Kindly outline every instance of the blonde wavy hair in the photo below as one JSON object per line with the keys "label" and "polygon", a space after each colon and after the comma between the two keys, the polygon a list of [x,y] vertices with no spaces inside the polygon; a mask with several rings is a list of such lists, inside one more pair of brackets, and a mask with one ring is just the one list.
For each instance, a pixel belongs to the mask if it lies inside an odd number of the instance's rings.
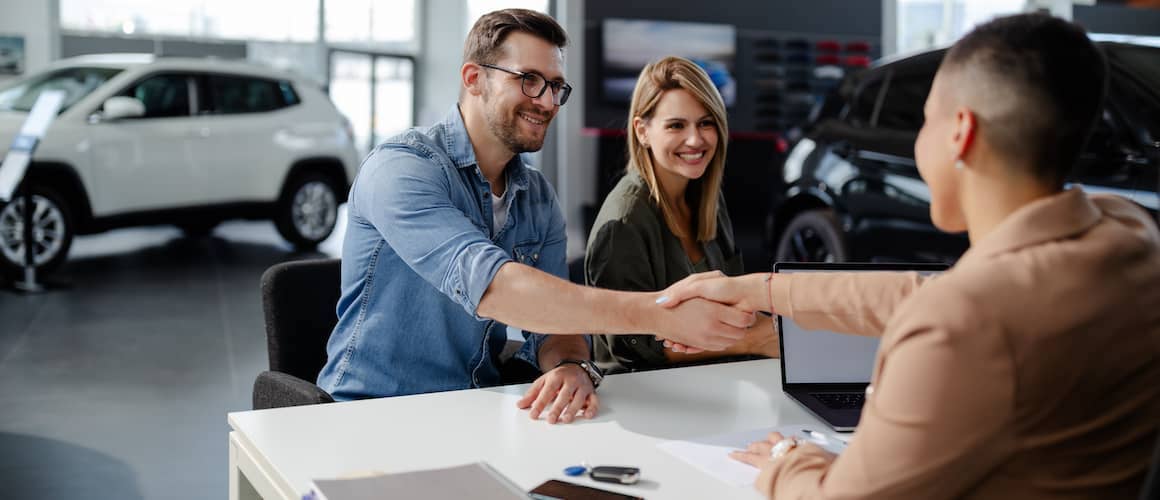
{"label": "blonde wavy hair", "polygon": [[698,180],[690,183],[689,188],[701,185],[696,200],[690,200],[698,208],[695,229],[696,240],[704,242],[715,238],[717,230],[718,195],[721,187],[728,135],[725,106],[721,96],[705,71],[693,62],[683,58],[670,56],[651,63],[642,70],[632,94],[628,122],[628,164],[626,169],[638,173],[649,188],[651,197],[657,204],[670,230],[679,237],[688,237],[688,231],[678,223],[676,216],[676,200],[667,199],[657,180],[655,163],[650,150],[642,144],[635,132],[633,122],[638,116],[645,124],[652,118],[663,94],[669,90],[684,89],[697,99],[713,118],[718,136],[716,148],[705,174]]}

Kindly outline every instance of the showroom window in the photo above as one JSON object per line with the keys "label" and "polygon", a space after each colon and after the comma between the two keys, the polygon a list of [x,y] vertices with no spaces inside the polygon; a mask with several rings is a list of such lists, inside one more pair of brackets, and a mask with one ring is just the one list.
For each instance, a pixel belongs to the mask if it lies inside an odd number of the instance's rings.
{"label": "showroom window", "polygon": [[413,45],[416,39],[416,2],[412,0],[392,0],[388,2],[371,0],[325,0],[326,38],[329,43],[341,43],[374,44],[380,46],[387,44],[401,44],[409,47]]}
{"label": "showroom window", "polygon": [[167,0],[163,2],[152,0],[60,0],[60,13],[61,27],[66,30],[89,32],[118,33],[124,35],[167,35],[197,38],[309,42],[317,40],[318,26],[318,0]]}
{"label": "showroom window", "polygon": [[335,50],[330,54],[330,96],[336,107],[350,120],[357,146],[364,153],[383,140],[413,125],[414,121],[414,61],[406,56]]}
{"label": "showroom window", "polygon": [[[216,114],[231,114],[265,112],[283,108],[296,101],[296,94],[293,101],[287,102],[283,89],[279,82],[268,80],[251,78],[215,75],[210,75],[208,79],[210,100],[212,104],[210,111]],[[287,83],[286,88],[293,92]]]}
{"label": "showroom window", "polygon": [[1023,10],[1027,0],[898,0],[896,4],[896,45],[897,53],[910,53],[949,45],[980,23],[985,22],[997,16],[1018,13]]}
{"label": "showroom window", "polygon": [[497,10],[509,8],[520,8],[544,12],[548,12],[549,0],[467,0],[467,15],[465,33],[472,27],[478,18],[487,13]]}
{"label": "showroom window", "polygon": [[167,74],[150,77],[124,91],[122,95],[135,98],[143,103],[145,107],[145,113],[141,118],[156,118],[190,116],[190,75]]}

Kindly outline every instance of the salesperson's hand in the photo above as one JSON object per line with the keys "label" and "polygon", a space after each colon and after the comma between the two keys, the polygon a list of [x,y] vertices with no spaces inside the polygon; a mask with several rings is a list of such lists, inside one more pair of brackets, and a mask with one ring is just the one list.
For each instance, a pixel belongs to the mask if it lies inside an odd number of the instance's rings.
{"label": "salesperson's hand", "polygon": [[521,409],[530,409],[530,418],[539,419],[541,414],[546,411],[546,419],[551,425],[559,422],[568,423],[578,417],[591,419],[596,416],[599,406],[599,402],[592,380],[584,369],[577,365],[569,363],[556,367],[538,378],[524,396],[518,401],[517,406]]}
{"label": "salesperson's hand", "polygon": [[[784,440],[786,437],[776,432],[770,432],[765,440],[750,443],[745,450],[732,451],[730,457],[738,461],[751,465],[760,469],[760,473],[754,484],[756,489],[769,499],[773,497],[773,476],[774,468],[784,455],[791,453],[798,447],[814,447],[815,445],[806,442],[780,450],[780,455],[774,457],[773,452],[778,443]],[[836,455],[820,449],[831,461],[836,458]]]}

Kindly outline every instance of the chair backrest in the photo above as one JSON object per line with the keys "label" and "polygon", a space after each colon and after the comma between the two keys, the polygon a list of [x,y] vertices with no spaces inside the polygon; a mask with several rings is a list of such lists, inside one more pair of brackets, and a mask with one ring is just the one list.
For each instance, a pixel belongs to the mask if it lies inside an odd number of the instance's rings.
{"label": "chair backrest", "polygon": [[315,381],[326,360],[326,344],[337,321],[336,306],[340,296],[341,267],[339,259],[323,259],[285,262],[270,267],[261,278],[262,300],[265,318],[270,370],[289,374],[307,381]]}

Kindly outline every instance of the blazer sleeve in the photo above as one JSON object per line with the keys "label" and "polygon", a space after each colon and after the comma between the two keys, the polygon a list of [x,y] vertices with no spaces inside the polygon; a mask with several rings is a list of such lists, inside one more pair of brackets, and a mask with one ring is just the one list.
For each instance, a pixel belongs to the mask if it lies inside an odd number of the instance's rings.
{"label": "blazer sleeve", "polygon": [[812,272],[773,275],[770,286],[771,305],[775,313],[792,319],[795,323],[808,330],[825,330],[867,336],[881,336],[887,322],[902,303],[931,278],[914,272]]}

